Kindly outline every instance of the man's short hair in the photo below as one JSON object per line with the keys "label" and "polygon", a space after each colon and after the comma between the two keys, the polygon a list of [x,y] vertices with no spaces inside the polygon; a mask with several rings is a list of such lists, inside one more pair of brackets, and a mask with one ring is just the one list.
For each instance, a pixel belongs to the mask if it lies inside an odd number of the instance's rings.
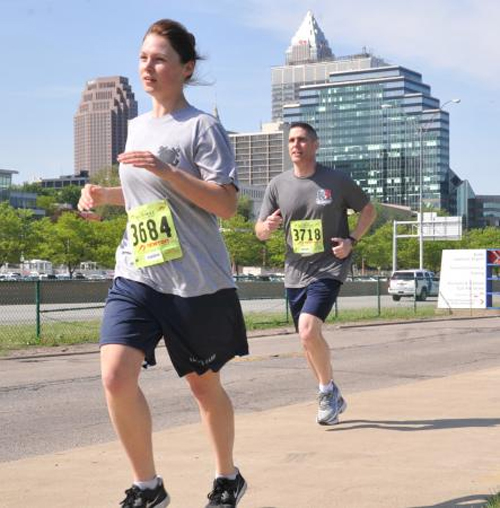
{"label": "man's short hair", "polygon": [[301,128],[305,130],[310,136],[314,141],[318,140],[318,136],[316,130],[309,124],[305,122],[294,122],[290,124],[290,130],[294,128]]}

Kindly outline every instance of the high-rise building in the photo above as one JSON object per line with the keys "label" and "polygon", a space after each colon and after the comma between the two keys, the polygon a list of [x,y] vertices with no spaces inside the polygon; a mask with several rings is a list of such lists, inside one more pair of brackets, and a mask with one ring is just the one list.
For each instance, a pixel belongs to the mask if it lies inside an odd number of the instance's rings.
{"label": "high-rise building", "polygon": [[[424,83],[419,73],[398,65],[390,65],[367,52],[351,57],[333,57],[332,61],[304,65],[307,78],[307,69],[322,64],[327,75],[322,81],[299,84],[297,89],[282,106],[281,116],[285,122],[306,121],[316,128],[321,143],[317,159],[328,167],[345,169],[372,198],[381,202],[407,206],[415,210],[419,208],[421,178],[424,205],[429,205],[455,213],[456,205],[455,182],[461,182],[449,168],[449,113],[441,109],[439,99],[432,96],[430,86]],[[282,67],[282,74],[294,77],[295,65]],[[273,94],[275,90],[274,78],[276,69],[273,69]],[[279,103],[273,96],[273,107]],[[291,79],[294,87],[298,84]]]}
{"label": "high-rise building", "polygon": [[238,170],[238,178],[241,183],[249,186],[264,187],[269,183],[272,178],[290,167],[291,163],[288,152],[288,127],[278,122],[263,124],[261,132],[245,133],[228,133],[234,148]]}
{"label": "high-rise building", "polygon": [[328,82],[329,73],[334,72],[364,69],[387,65],[385,61],[369,53],[365,50],[358,54],[339,57],[335,57],[331,50],[327,40],[312,13],[309,11],[293,38],[289,47],[286,52],[286,65],[272,67],[272,121],[283,121],[283,105],[298,101],[300,86],[322,83]]}
{"label": "high-rise building", "polygon": [[103,168],[116,164],[117,155],[124,150],[128,127],[128,120],[137,116],[138,106],[127,78],[119,76],[97,78],[86,83],[78,110],[74,117],[74,173],[79,174],[84,170],[91,176]]}

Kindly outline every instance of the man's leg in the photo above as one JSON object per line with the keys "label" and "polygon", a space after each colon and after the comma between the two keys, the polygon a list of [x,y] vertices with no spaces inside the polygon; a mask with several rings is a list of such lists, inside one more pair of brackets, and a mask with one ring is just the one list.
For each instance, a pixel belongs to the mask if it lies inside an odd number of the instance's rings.
{"label": "man's leg", "polygon": [[235,432],[234,427],[234,414],[231,400],[222,386],[219,373],[208,371],[202,375],[191,373],[186,376],[192,392],[198,404],[202,421],[207,430],[209,438],[215,453],[216,470],[217,474],[226,476],[234,474],[235,470],[233,459],[233,452]]}
{"label": "man's leg", "polygon": [[327,385],[333,378],[330,354],[330,349],[322,334],[322,329],[323,323],[321,319],[313,315],[305,313],[301,313],[299,317],[298,326],[298,331],[301,342],[304,349],[307,360],[319,384]]}
{"label": "man's leg", "polygon": [[298,326],[300,338],[305,351],[306,358],[314,373],[318,381],[320,388],[318,397],[319,401],[319,407],[316,421],[320,424],[325,425],[333,425],[338,423],[338,417],[346,408],[346,404],[338,388],[333,381],[333,375],[329,347],[322,334],[322,321],[318,317],[305,313],[301,313],[299,319]]}
{"label": "man's leg", "polygon": [[108,409],[114,428],[123,446],[130,461],[135,481],[147,481],[155,478],[156,474],[153,456],[152,443],[152,425],[151,416],[147,402],[139,386],[138,381],[144,354],[138,349],[118,344],[106,344],[101,347],[101,362],[102,380],[106,397]]}

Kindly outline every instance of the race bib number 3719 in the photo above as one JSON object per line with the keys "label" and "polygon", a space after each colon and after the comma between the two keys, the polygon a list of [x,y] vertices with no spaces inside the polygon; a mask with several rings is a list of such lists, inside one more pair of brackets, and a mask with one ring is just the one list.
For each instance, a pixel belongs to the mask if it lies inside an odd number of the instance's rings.
{"label": "race bib number 3719", "polygon": [[132,245],[135,267],[142,268],[154,265],[182,257],[182,252],[169,205],[166,201],[160,201],[132,208],[128,213],[128,222],[127,227],[129,239]]}

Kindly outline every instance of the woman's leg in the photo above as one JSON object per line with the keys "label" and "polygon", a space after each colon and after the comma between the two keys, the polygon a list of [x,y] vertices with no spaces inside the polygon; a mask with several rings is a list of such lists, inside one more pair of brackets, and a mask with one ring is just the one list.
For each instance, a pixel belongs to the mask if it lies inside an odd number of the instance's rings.
{"label": "woman's leg", "polygon": [[145,481],[153,479],[156,474],[152,446],[152,425],[151,416],[147,402],[138,384],[139,376],[144,356],[143,352],[131,347],[119,344],[106,344],[101,347],[101,366],[102,380],[106,397],[109,414],[115,430],[123,446],[130,461],[135,481]]}
{"label": "woman's leg", "polygon": [[222,386],[220,380],[220,374],[209,371],[201,375],[190,373],[186,377],[192,392],[199,406],[201,418],[208,432],[211,443],[215,452],[216,468],[216,473],[220,475],[230,475],[235,472],[235,468],[233,460],[234,432],[234,414],[231,400]]}

